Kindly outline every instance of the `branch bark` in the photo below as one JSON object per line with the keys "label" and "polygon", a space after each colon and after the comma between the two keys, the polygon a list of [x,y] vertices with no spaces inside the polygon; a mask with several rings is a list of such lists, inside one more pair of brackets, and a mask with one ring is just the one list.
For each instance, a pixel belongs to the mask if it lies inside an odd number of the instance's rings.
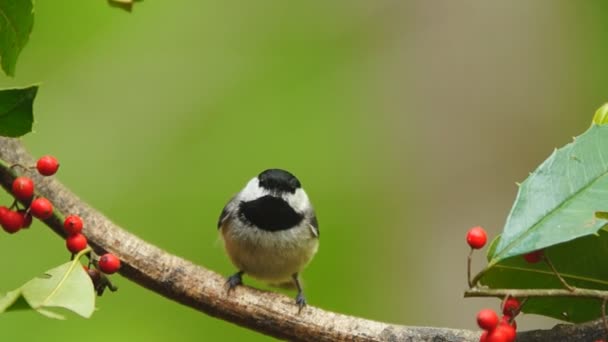
{"label": "branch bark", "polygon": [[[99,254],[110,252],[118,256],[122,262],[121,275],[130,280],[165,297],[210,315],[274,337],[296,341],[468,341],[478,341],[481,332],[444,328],[399,326],[336,313],[309,306],[299,313],[291,298],[275,293],[262,291],[241,285],[228,295],[224,287],[225,277],[162,250],[119,227],[99,212],[87,205],[52,176],[44,178],[32,173],[39,194],[48,198],[62,214],[79,214],[86,223],[84,231],[92,248]],[[549,341],[562,340],[591,340],[604,334],[601,322],[584,325],[559,325],[550,330],[518,333],[518,341]],[[34,160],[18,139],[0,138],[0,158],[10,164],[34,165]],[[0,168],[0,183],[8,192],[15,175],[7,168]],[[61,219],[56,215],[44,222],[54,231],[64,237]]]}

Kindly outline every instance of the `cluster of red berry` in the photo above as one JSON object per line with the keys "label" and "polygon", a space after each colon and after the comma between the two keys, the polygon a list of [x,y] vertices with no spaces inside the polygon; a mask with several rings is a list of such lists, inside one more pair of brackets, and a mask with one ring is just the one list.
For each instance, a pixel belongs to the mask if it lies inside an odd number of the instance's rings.
{"label": "cluster of red berry", "polygon": [[[10,209],[5,206],[0,206],[0,224],[5,232],[12,234],[23,228],[29,228],[32,222],[32,216],[40,219],[45,220],[51,217],[53,212],[53,207],[50,201],[43,197],[39,197],[33,200],[34,194],[34,183],[32,179],[28,177],[22,176],[16,178],[12,184],[12,195],[18,200],[25,202],[31,202],[28,209],[19,209],[16,200],[13,204]],[[36,168],[41,175],[48,176],[53,175],[59,169],[59,164],[55,158],[51,156],[44,156],[37,161]]]}
{"label": "cluster of red berry", "polygon": [[[480,328],[484,330],[480,338],[480,342],[511,342],[515,341],[517,324],[516,326],[515,318],[521,310],[521,304],[516,298],[508,297],[502,304],[503,317],[499,319],[497,313],[490,309],[484,309],[478,312],[477,318],[477,322]],[[470,229],[467,233],[466,240],[471,249],[480,249],[484,247],[487,241],[487,233],[482,227],[477,226]],[[540,249],[523,255],[525,261],[532,264],[537,263],[545,259],[548,262],[545,257],[544,250]],[[606,342],[603,338],[593,342]]]}
{"label": "cluster of red berry", "polygon": [[[48,220],[53,214],[53,204],[47,199],[40,196],[35,196],[35,185],[33,180],[26,176],[19,176],[12,182],[11,193],[16,199],[10,207],[4,206],[0,206],[0,226],[8,233],[13,234],[24,228],[29,228],[32,222],[32,216],[41,220]],[[85,249],[88,243],[86,238],[82,232],[84,224],[82,219],[77,215],[70,215],[65,218],[63,225],[64,229],[67,234],[66,243],[66,247],[73,255]],[[24,167],[20,165],[15,165],[27,170],[35,168],[40,175],[47,176],[52,176],[57,172],[59,165],[57,159],[51,156],[43,156],[37,162],[35,166],[29,167]],[[115,273],[120,267],[120,260],[112,254],[108,253],[101,256],[98,261],[97,265],[100,271],[107,274]],[[18,200],[29,205],[25,208],[20,208]]]}
{"label": "cluster of red berry", "polygon": [[481,309],[477,315],[477,322],[480,328],[484,330],[480,338],[480,342],[511,342],[515,341],[517,324],[516,326],[515,316],[519,313],[520,307],[520,303],[517,299],[509,297],[503,304],[502,309],[503,315],[500,319],[495,311],[490,309]]}
{"label": "cluster of red berry", "polygon": [[[496,312],[490,309],[484,309],[480,311],[477,316],[477,322],[480,328],[484,330],[480,338],[480,342],[511,342],[515,341],[516,335],[516,326],[515,318],[521,309],[521,303],[515,298],[509,297],[503,302],[502,307],[503,317],[499,318]],[[487,232],[481,227],[477,226],[472,228],[467,232],[466,239],[469,246],[473,249],[480,249],[484,247],[487,241]]]}

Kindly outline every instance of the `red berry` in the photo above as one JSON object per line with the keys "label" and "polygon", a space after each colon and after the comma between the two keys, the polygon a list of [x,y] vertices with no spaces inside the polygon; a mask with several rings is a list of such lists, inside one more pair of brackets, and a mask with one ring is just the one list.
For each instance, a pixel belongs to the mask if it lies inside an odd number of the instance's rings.
{"label": "red berry", "polygon": [[505,324],[499,324],[496,328],[489,332],[485,342],[511,342],[515,341],[516,336],[516,332],[514,328],[509,325]]}
{"label": "red berry", "polygon": [[480,338],[479,342],[487,342],[488,331],[486,331],[484,330],[481,335]]}
{"label": "red berry", "polygon": [[8,213],[10,211],[8,207],[4,206],[0,206],[0,224],[3,225],[4,220],[6,213]]}
{"label": "red berry", "polygon": [[26,177],[18,177],[13,181],[12,186],[12,194],[18,199],[24,201],[30,200],[33,196],[34,192],[34,182],[30,178]]}
{"label": "red berry", "polygon": [[86,237],[82,234],[77,233],[79,234],[74,234],[67,237],[66,240],[66,246],[69,251],[73,253],[77,253],[83,250],[87,247],[87,241]]}
{"label": "red berry", "polygon": [[515,329],[516,331],[517,329],[517,325],[516,321],[511,317],[513,316],[505,315],[501,317],[501,322],[499,322],[499,326],[501,324],[505,324],[509,325]]}
{"label": "red berry", "polygon": [[22,228],[28,228],[31,226],[32,222],[32,217],[31,213],[30,213],[25,210],[22,209],[17,211],[22,216],[24,221],[23,224]]}
{"label": "red berry", "polygon": [[471,228],[467,233],[466,238],[467,242],[471,248],[476,249],[478,249],[483,248],[487,241],[487,235],[485,231],[482,227],[478,226]]}
{"label": "red berry", "polygon": [[56,158],[52,156],[47,155],[42,157],[37,161],[37,164],[36,166],[38,171],[41,175],[48,176],[52,175],[56,173],[59,167],[59,164]]}
{"label": "red berry", "polygon": [[542,259],[544,256],[544,252],[543,249],[528,253],[523,256],[526,261],[527,262],[532,264],[537,263],[542,260]]}
{"label": "red berry", "polygon": [[4,213],[4,217],[2,223],[2,228],[7,232],[11,234],[15,233],[22,228],[24,224],[24,220],[23,216],[16,211],[8,210],[9,211]]}
{"label": "red berry", "polygon": [[511,317],[514,317],[519,310],[520,306],[520,303],[516,298],[510,297],[504,302],[502,311],[504,315]]}
{"label": "red berry", "polygon": [[484,329],[489,331],[494,329],[498,325],[499,319],[497,313],[490,309],[483,309],[478,312],[477,317],[477,322],[480,328]]}
{"label": "red berry", "polygon": [[30,207],[30,211],[33,216],[41,220],[45,220],[51,217],[53,213],[53,207],[50,201],[42,197],[40,197],[34,200],[33,200]]}
{"label": "red berry", "polygon": [[83,222],[81,218],[77,215],[69,215],[65,220],[63,225],[65,230],[68,234],[76,234],[81,232],[83,227]]}
{"label": "red berry", "polygon": [[107,254],[102,255],[99,260],[98,263],[99,268],[103,273],[110,274],[115,273],[120,267],[121,266],[120,259],[110,253],[105,253]]}

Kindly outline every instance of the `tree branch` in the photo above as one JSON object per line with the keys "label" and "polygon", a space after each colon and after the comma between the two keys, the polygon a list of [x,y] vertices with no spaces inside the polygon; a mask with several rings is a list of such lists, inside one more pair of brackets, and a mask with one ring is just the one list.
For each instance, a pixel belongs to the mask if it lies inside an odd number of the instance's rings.
{"label": "tree branch", "polygon": [[464,291],[464,297],[491,297],[504,298],[507,296],[518,298],[543,297],[567,297],[594,298],[600,300],[608,299],[608,291],[581,288],[561,289],[492,289],[481,287],[475,287]]}
{"label": "tree branch", "polygon": [[[170,299],[205,313],[265,334],[294,341],[446,341],[478,341],[481,332],[443,328],[399,326],[331,312],[309,306],[300,313],[292,298],[280,294],[262,291],[241,285],[228,295],[224,287],[225,278],[209,270],[166,252],[125,231],[82,201],[53,177],[44,178],[34,173],[30,173],[36,184],[38,193],[50,199],[57,210],[64,214],[79,214],[86,223],[84,231],[92,248],[99,254],[110,252],[118,256],[122,262],[120,274],[142,286]],[[598,324],[557,326],[551,330],[526,332],[518,334],[518,341],[547,341],[564,340],[573,336],[584,336],[587,341],[603,334],[602,322]],[[0,138],[0,158],[10,164],[34,165],[34,160],[17,139]],[[15,176],[14,171],[3,166],[0,170],[0,183],[8,192]],[[44,222],[58,234],[65,237],[60,216],[56,215]]]}

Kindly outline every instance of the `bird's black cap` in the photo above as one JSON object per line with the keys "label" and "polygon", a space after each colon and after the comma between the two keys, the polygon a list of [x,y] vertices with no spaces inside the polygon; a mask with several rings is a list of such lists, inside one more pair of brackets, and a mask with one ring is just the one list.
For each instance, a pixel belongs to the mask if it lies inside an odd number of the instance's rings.
{"label": "bird's black cap", "polygon": [[264,188],[271,191],[284,192],[294,193],[299,188],[301,188],[301,184],[295,176],[289,172],[281,169],[269,169],[264,171],[258,175],[259,185]]}

